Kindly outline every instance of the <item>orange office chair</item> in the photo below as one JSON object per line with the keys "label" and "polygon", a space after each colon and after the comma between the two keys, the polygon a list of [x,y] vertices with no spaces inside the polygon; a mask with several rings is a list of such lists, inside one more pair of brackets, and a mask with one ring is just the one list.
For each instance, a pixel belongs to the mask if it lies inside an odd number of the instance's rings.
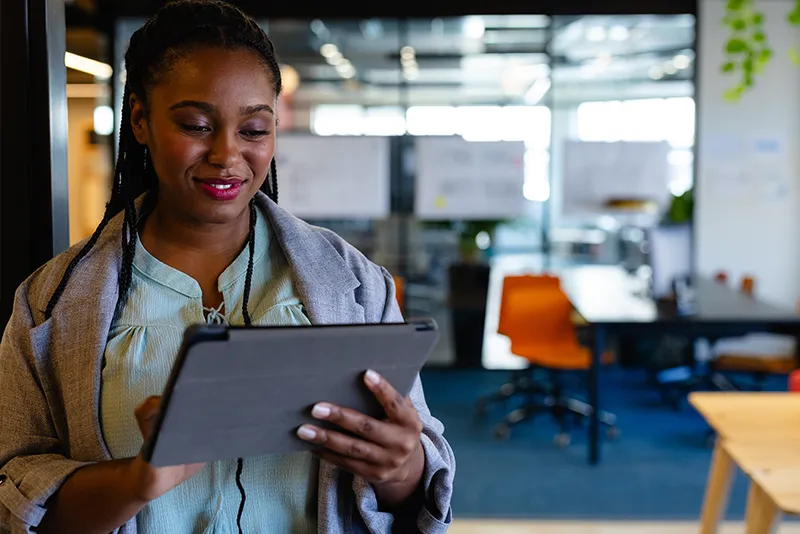
{"label": "orange office chair", "polygon": [[[552,289],[560,291],[560,281],[557,276],[546,275],[516,275],[506,276],[503,281],[497,333],[509,337],[511,318],[508,305],[510,295],[520,290],[529,289]],[[476,405],[476,412],[479,417],[484,416],[490,404],[504,403],[511,397],[517,394],[543,393],[546,387],[534,381],[531,368],[512,372],[509,381],[501,386],[498,391],[479,399]]]}
{"label": "orange office chair", "polygon": [[[512,352],[529,360],[531,367],[546,370],[549,377],[549,391],[541,402],[529,402],[508,414],[495,430],[496,437],[504,438],[509,435],[511,427],[531,418],[545,409],[550,411],[559,425],[560,431],[555,440],[558,445],[564,447],[570,443],[570,421],[582,420],[591,415],[594,408],[583,401],[567,396],[564,390],[562,376],[566,372],[587,371],[591,364],[591,352],[579,343],[572,319],[572,305],[560,288],[547,287],[536,289],[518,289],[508,296],[507,309],[509,316],[507,326]],[[600,422],[608,427],[609,435],[613,438],[618,432],[616,425],[616,416],[607,412],[599,412]],[[603,355],[603,363],[607,364],[613,361],[611,353]]]}
{"label": "orange office chair", "polygon": [[405,317],[405,279],[399,276],[393,275],[394,282],[396,291],[396,298],[401,312]]}

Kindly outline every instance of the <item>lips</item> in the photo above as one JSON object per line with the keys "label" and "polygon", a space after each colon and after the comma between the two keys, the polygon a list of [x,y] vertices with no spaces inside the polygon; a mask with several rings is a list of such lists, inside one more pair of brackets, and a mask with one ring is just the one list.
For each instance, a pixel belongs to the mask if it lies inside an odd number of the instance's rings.
{"label": "lips", "polygon": [[200,185],[203,191],[215,200],[231,200],[237,197],[243,188],[243,180],[236,178],[197,178],[196,180]]}

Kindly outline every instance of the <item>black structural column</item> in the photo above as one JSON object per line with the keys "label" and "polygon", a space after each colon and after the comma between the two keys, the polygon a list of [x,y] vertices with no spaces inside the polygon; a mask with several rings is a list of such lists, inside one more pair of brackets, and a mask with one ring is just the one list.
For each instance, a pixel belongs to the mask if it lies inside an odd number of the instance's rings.
{"label": "black structural column", "polygon": [[69,245],[67,156],[67,106],[66,93],[64,0],[1,0],[0,5],[0,154],[0,329],[4,329],[11,311],[15,288],[33,271]]}

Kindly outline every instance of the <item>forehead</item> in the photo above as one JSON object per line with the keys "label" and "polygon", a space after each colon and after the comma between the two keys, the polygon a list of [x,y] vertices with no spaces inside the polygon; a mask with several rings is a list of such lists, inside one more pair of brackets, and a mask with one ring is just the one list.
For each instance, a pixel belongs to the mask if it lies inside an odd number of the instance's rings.
{"label": "forehead", "polygon": [[169,61],[169,66],[152,89],[150,97],[154,105],[163,104],[169,106],[176,102],[184,100],[193,100],[211,103],[220,108],[229,107],[238,109],[242,106],[269,104],[275,101],[276,97],[271,76],[261,57],[256,52],[245,49],[228,50],[214,47],[204,47],[182,53]]}

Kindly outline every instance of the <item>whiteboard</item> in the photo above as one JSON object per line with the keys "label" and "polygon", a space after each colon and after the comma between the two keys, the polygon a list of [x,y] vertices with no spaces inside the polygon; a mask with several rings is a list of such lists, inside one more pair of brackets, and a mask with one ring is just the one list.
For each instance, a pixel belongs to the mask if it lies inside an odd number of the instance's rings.
{"label": "whiteboard", "polygon": [[309,134],[278,135],[275,155],[279,187],[279,202],[282,207],[297,217],[309,219],[370,219],[387,217],[390,211],[390,158],[389,139],[385,137],[339,136],[317,136]]}
{"label": "whiteboard", "polygon": [[522,215],[527,202],[523,195],[525,142],[468,142],[460,137],[420,137],[416,139],[416,166],[415,213],[418,218],[426,220],[457,219],[469,220],[514,218]]}
{"label": "whiteboard", "polygon": [[670,150],[669,142],[586,142],[569,140],[565,143],[563,159],[564,178],[563,185],[563,213],[569,215],[579,215],[609,212],[606,202],[613,199],[633,199],[655,201],[663,208],[671,198],[668,187],[669,173],[668,155]]}

